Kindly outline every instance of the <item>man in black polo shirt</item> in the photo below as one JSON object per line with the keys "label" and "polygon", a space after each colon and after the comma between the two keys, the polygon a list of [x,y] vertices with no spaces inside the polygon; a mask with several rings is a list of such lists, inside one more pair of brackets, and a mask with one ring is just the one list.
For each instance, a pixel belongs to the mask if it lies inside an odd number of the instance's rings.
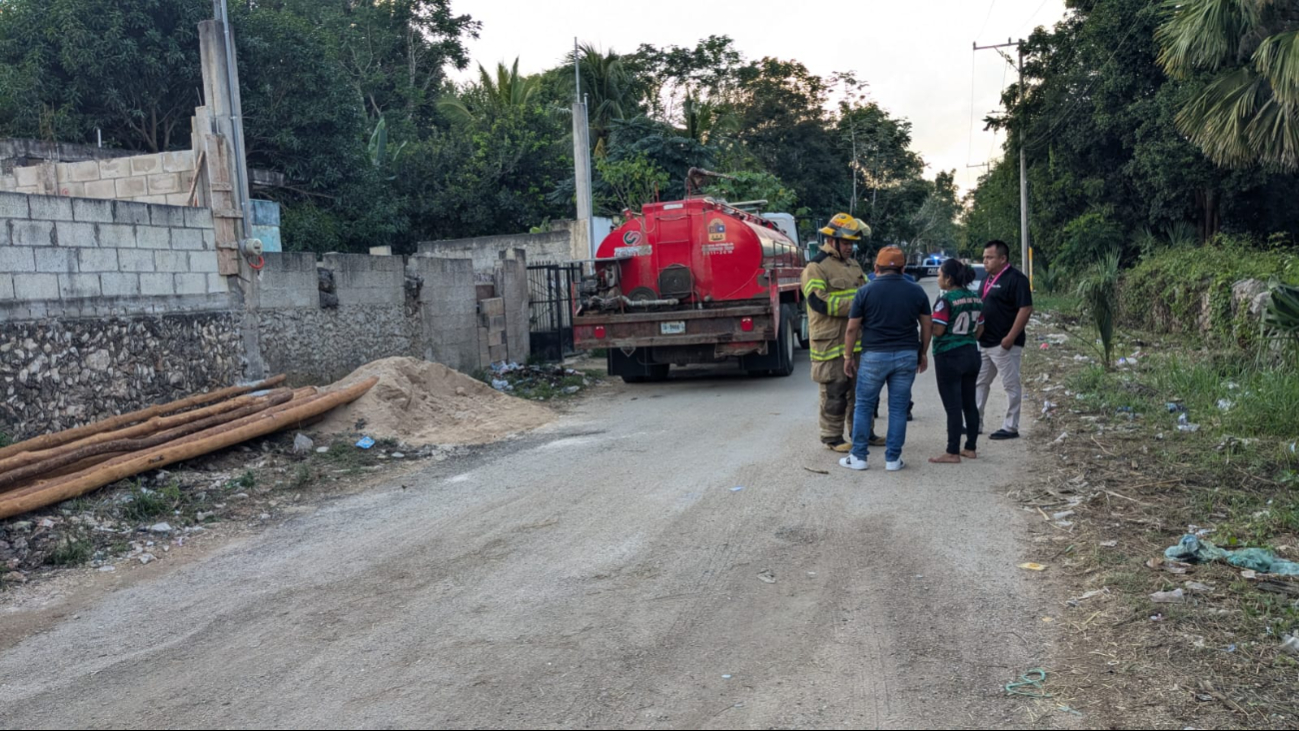
{"label": "man in black polo shirt", "polygon": [[1031,287],[1028,278],[1009,263],[1009,248],[1004,242],[995,240],[985,246],[983,258],[986,275],[981,287],[985,325],[983,337],[978,341],[983,364],[975,387],[981,426],[992,382],[1000,372],[1009,402],[1008,409],[1002,428],[988,436],[992,440],[1018,439],[1022,399],[1021,364],[1026,339],[1025,328],[1033,311]]}
{"label": "man in black polo shirt", "polygon": [[931,336],[931,312],[928,298],[921,286],[902,277],[907,259],[900,248],[887,246],[878,253],[875,269],[878,278],[857,291],[850,309],[845,351],[850,352],[860,336],[863,351],[860,358],[845,358],[845,374],[857,376],[856,414],[851,453],[839,461],[842,466],[855,470],[867,470],[870,416],[877,406],[882,389],[888,384],[889,416],[885,451],[886,471],[896,471],[905,467],[901,456],[907,432],[906,414],[915,377],[927,369],[927,354]]}

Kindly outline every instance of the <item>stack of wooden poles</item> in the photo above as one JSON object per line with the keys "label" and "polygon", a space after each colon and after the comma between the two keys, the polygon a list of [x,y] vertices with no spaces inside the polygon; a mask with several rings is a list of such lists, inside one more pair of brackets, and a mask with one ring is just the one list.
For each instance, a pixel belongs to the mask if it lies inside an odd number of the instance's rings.
{"label": "stack of wooden poles", "polygon": [[374,377],[345,387],[321,392],[312,387],[293,390],[281,387],[285,376],[276,376],[256,384],[232,387],[126,414],[0,448],[0,520],[66,500],[135,475],[223,449],[239,443],[299,425],[360,397],[378,382]]}

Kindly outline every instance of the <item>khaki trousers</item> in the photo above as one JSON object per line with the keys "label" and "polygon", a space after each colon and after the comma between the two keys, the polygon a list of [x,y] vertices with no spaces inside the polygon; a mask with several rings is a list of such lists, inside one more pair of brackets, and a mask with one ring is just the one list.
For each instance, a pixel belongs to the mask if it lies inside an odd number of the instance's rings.
{"label": "khaki trousers", "polygon": [[1024,347],[1016,346],[1008,351],[999,346],[988,348],[980,346],[981,368],[976,384],[976,398],[981,420],[983,419],[992,384],[999,373],[1008,398],[1008,408],[1002,428],[1008,431],[1019,432],[1022,401],[1021,366]]}
{"label": "khaki trousers", "polygon": [[849,378],[842,374],[843,359],[837,359],[826,363],[837,369],[841,379],[825,383],[820,383],[820,435],[822,443],[836,443],[841,440],[851,441],[853,421],[855,408],[856,378]]}

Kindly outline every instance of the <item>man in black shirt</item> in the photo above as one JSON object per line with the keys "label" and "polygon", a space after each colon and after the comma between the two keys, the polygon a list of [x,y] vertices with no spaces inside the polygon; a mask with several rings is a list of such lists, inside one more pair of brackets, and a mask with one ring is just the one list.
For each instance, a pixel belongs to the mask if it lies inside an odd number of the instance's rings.
{"label": "man in black shirt", "polygon": [[1009,248],[1004,242],[993,240],[985,246],[983,258],[986,274],[981,290],[985,327],[983,336],[979,341],[982,364],[976,387],[976,394],[981,424],[992,383],[1000,372],[1009,403],[1003,427],[989,436],[991,440],[1018,439],[1022,399],[1021,364],[1026,339],[1025,328],[1033,311],[1031,287],[1027,277],[1009,264]]}
{"label": "man in black shirt", "polygon": [[898,247],[886,247],[877,254],[875,269],[878,278],[857,291],[850,309],[845,352],[860,338],[863,351],[860,358],[845,358],[845,374],[857,376],[856,416],[854,423],[852,448],[849,455],[839,461],[842,466],[855,470],[867,470],[870,416],[877,406],[882,389],[888,384],[889,416],[885,454],[886,470],[896,471],[905,467],[901,456],[907,432],[906,414],[915,377],[927,369],[927,353],[931,337],[931,311],[927,295],[917,283],[907,281],[901,276],[907,262],[903,252]]}

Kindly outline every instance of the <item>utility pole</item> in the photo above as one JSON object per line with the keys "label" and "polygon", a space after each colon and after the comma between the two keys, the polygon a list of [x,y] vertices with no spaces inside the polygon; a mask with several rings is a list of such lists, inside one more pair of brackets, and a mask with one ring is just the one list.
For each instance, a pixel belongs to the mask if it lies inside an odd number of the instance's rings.
{"label": "utility pole", "polygon": [[[1023,132],[1026,131],[1021,127],[1021,134],[1019,156],[1020,177],[1021,229],[1021,269],[1031,277],[1030,268],[1028,215],[1028,191],[1025,143]],[[1008,43],[985,46],[979,46],[976,41],[973,45],[973,51],[1005,48],[1015,46],[1018,51],[1018,65],[1014,64],[1019,75],[1019,87],[1020,101],[1022,102],[1024,93],[1023,72],[1023,47],[1022,42],[1013,42],[1008,39]],[[1010,63],[1010,59],[1003,52],[1002,56]]]}
{"label": "utility pole", "polygon": [[251,211],[249,177],[247,165],[238,75],[233,38],[230,26],[226,0],[213,0],[214,18],[220,22],[224,35],[224,47],[227,93],[230,101],[233,155],[235,164],[236,184],[239,190],[239,200],[242,217],[242,231],[244,238],[251,238]]}
{"label": "utility pole", "polygon": [[594,240],[591,165],[587,108],[582,98],[580,70],[580,52],[578,40],[575,36],[574,47],[575,94],[572,110],[573,118],[573,135],[575,170],[576,212],[579,223],[584,225],[587,240],[588,258],[595,259],[597,244]]}

